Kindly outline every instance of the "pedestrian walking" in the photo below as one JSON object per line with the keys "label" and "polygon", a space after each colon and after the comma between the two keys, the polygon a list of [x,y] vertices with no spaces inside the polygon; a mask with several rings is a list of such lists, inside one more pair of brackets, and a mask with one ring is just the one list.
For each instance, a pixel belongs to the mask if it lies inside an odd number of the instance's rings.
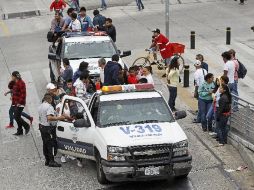
{"label": "pedestrian walking", "polygon": [[43,153],[45,157],[45,166],[54,167],[61,167],[61,164],[55,162],[54,157],[55,156],[57,151],[56,146],[57,142],[56,141],[56,122],[60,120],[64,120],[65,116],[64,115],[58,116],[56,116],[56,112],[51,104],[52,104],[53,100],[52,96],[49,94],[45,94],[43,99],[43,103],[40,105],[38,110],[39,114],[39,130],[40,130],[43,143]]}
{"label": "pedestrian walking", "polygon": [[114,43],[115,41],[116,43],[116,29],[114,25],[112,23],[112,19],[110,18],[106,18],[106,21],[104,29],[106,33],[110,36]]}
{"label": "pedestrian walking", "polygon": [[231,109],[232,97],[229,89],[227,85],[223,84],[220,87],[220,92],[221,94],[219,102],[219,106],[217,110],[216,111],[216,124],[218,129],[218,133],[219,145],[222,146],[227,143],[227,128],[226,128]]}
{"label": "pedestrian walking", "polygon": [[108,9],[107,8],[106,0],[101,0],[101,11]]}
{"label": "pedestrian walking", "polygon": [[30,132],[30,128],[29,124],[22,119],[21,115],[26,104],[26,87],[25,83],[22,79],[20,74],[18,71],[14,71],[12,74],[12,79],[15,83],[13,87],[12,94],[12,103],[14,111],[14,117],[18,125],[17,132],[13,135],[20,136],[18,135],[23,135],[23,127],[25,130],[25,134],[28,134],[29,130]]}
{"label": "pedestrian walking", "polygon": [[50,11],[51,11],[55,10],[53,11],[58,12],[63,18],[63,13],[62,13],[63,11],[66,7],[66,2],[65,4],[64,0],[55,0],[51,3],[50,7]]}
{"label": "pedestrian walking", "polygon": [[203,131],[207,131],[207,127],[208,129],[208,131],[212,132],[212,121],[210,120],[206,120],[206,116],[212,104],[213,100],[212,94],[213,94],[215,86],[214,82],[214,78],[213,74],[209,73],[205,76],[205,82],[199,87],[198,92],[199,96],[198,103],[198,108],[200,112],[201,120],[202,127]]}
{"label": "pedestrian walking", "polygon": [[[12,104],[9,109],[9,118],[10,120],[9,125],[8,125],[4,128],[13,128],[14,126],[14,107]],[[11,100],[12,98],[12,93],[14,84],[15,86],[15,81],[11,80],[8,85],[9,91],[5,92],[4,94],[6,97],[9,93],[11,96]],[[33,119],[33,117],[32,117],[28,114],[24,112],[22,112],[21,115],[22,116],[29,120],[30,121],[30,125],[32,125]]]}
{"label": "pedestrian walking", "polygon": [[167,77],[167,84],[169,92],[169,97],[168,104],[172,111],[176,111],[175,104],[175,103],[177,96],[177,87],[179,83],[179,63],[178,61],[179,57],[174,57],[171,62],[170,66],[166,69]]}
{"label": "pedestrian walking", "polygon": [[144,9],[144,6],[142,0],[136,0],[136,1],[138,8],[139,12],[140,11]]}

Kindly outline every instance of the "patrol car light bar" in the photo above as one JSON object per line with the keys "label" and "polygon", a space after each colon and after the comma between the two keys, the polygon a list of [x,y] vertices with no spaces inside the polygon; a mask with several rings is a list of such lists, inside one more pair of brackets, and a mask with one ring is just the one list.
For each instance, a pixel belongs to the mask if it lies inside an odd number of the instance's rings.
{"label": "patrol car light bar", "polygon": [[103,31],[100,31],[96,32],[69,32],[63,33],[62,37],[63,36],[65,36],[67,38],[71,37],[86,36],[107,36],[107,33]]}
{"label": "patrol car light bar", "polygon": [[139,84],[125,85],[121,85],[107,86],[103,86],[102,88],[102,92],[105,93],[111,93],[124,92],[141,91],[147,91],[154,90],[154,85],[149,83],[145,83],[147,84]]}

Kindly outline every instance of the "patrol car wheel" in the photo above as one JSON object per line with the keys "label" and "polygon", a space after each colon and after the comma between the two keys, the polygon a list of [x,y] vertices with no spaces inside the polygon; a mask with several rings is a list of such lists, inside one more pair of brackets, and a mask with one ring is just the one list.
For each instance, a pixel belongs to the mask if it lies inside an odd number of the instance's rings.
{"label": "patrol car wheel", "polygon": [[108,180],[107,180],[104,172],[103,169],[101,162],[101,157],[99,153],[98,153],[96,157],[96,169],[98,182],[101,184],[107,184],[108,182]]}

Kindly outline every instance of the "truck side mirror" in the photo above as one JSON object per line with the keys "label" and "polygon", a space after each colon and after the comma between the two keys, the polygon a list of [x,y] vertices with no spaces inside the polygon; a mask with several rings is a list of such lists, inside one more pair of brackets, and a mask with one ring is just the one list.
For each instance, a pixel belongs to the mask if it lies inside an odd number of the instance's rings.
{"label": "truck side mirror", "polygon": [[131,55],[131,51],[123,51],[123,54],[119,56],[122,58],[122,57],[126,57]]}
{"label": "truck side mirror", "polygon": [[178,111],[176,112],[175,113],[175,119],[177,120],[185,118],[187,115],[186,111]]}
{"label": "truck side mirror", "polygon": [[83,127],[88,128],[91,126],[90,122],[85,119],[77,119],[74,123],[74,127],[79,128],[85,128]]}

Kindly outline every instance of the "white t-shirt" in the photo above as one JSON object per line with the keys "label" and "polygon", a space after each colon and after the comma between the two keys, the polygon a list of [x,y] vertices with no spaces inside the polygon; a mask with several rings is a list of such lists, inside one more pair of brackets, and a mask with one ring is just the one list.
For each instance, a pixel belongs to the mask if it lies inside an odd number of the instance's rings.
{"label": "white t-shirt", "polygon": [[224,71],[228,71],[227,75],[229,79],[229,83],[234,83],[234,77],[235,71],[236,67],[235,69],[235,64],[234,62],[230,60],[231,61],[227,61],[224,66]]}
{"label": "white t-shirt", "polygon": [[100,67],[99,66],[100,74],[100,78],[102,85],[104,82],[104,69]]}
{"label": "white t-shirt", "polygon": [[144,76],[141,78],[146,78],[147,79],[147,83],[155,84],[154,83],[154,82],[151,74],[146,75],[148,76]]}
{"label": "white t-shirt", "polygon": [[71,22],[69,26],[70,29],[74,32],[81,32],[81,24],[79,20],[77,18],[76,20]]}
{"label": "white t-shirt", "polygon": [[200,68],[196,70],[194,74],[194,78],[196,85],[196,86],[200,86],[204,83],[204,79],[207,74],[207,71],[204,69]]}

